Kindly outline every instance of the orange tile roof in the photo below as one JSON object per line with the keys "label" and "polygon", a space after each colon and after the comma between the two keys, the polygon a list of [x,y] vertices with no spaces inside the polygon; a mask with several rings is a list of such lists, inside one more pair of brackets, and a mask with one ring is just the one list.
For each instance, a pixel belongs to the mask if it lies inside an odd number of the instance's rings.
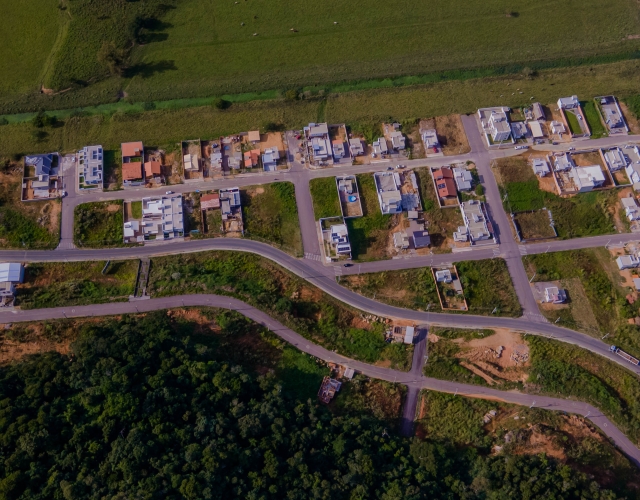
{"label": "orange tile roof", "polygon": [[457,195],[457,189],[454,180],[450,178],[446,177],[436,181],[437,186],[438,190],[438,195],[442,198],[448,197],[452,197]]}
{"label": "orange tile roof", "polygon": [[138,180],[143,178],[142,171],[142,162],[132,162],[130,163],[124,163],[122,167],[122,172],[123,180]]}
{"label": "orange tile roof", "polygon": [[161,163],[157,161],[149,161],[144,164],[145,174],[147,177],[151,177],[155,175],[160,175],[161,173]]}
{"label": "orange tile roof", "polygon": [[220,206],[219,194],[214,193],[212,194],[205,194],[201,196],[200,201],[201,205],[201,209],[219,208]]}
{"label": "orange tile roof", "polygon": [[143,144],[140,140],[136,142],[122,143],[121,146],[121,150],[123,158],[126,157],[141,157],[143,152]]}
{"label": "orange tile roof", "polygon": [[260,149],[253,149],[255,150],[248,151],[244,153],[244,160],[245,166],[246,168],[250,168],[256,166],[257,166],[259,157],[260,155]]}

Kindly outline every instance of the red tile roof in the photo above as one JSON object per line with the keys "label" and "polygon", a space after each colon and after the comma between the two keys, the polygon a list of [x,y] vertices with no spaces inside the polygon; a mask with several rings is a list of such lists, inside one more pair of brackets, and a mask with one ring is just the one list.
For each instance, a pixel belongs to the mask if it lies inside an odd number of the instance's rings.
{"label": "red tile roof", "polygon": [[202,195],[200,199],[201,209],[219,208],[220,206],[219,194],[216,193],[212,194],[206,194]]}
{"label": "red tile roof", "polygon": [[143,152],[143,144],[140,140],[136,142],[122,143],[121,146],[122,157],[141,157]]}
{"label": "red tile roof", "polygon": [[155,175],[160,175],[161,173],[161,163],[157,161],[149,161],[144,164],[145,174],[147,177],[151,177]]}
{"label": "red tile roof", "polygon": [[130,163],[124,163],[122,167],[122,172],[123,180],[138,180],[143,178],[142,171],[142,162],[132,162]]}

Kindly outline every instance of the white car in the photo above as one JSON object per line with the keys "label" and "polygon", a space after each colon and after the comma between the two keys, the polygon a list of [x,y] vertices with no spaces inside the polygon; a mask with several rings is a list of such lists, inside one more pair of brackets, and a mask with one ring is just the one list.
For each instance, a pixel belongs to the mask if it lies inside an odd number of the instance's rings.
{"label": "white car", "polygon": [[522,146],[516,146],[515,149],[518,150],[524,150],[528,149],[528,146],[524,145],[520,145]]}
{"label": "white car", "polygon": [[173,191],[168,191],[164,194],[168,195],[173,194]]}
{"label": "white car", "polygon": [[576,148],[574,147],[570,147],[569,146],[568,151],[575,151]]}

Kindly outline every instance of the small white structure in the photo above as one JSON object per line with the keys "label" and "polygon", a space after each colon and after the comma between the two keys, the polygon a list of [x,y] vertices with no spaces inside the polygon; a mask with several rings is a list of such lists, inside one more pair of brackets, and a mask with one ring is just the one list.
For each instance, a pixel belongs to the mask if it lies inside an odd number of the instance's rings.
{"label": "small white structure", "polygon": [[361,139],[359,138],[354,138],[349,140],[349,146],[352,156],[359,156],[364,154],[364,147]]}
{"label": "small white structure", "polygon": [[491,232],[489,228],[487,219],[483,203],[476,200],[472,200],[460,203],[460,207],[461,211],[468,235],[472,243],[483,240],[487,240],[491,238]]}
{"label": "small white structure", "polygon": [[393,149],[398,150],[404,150],[406,146],[406,140],[402,132],[398,130],[390,133],[390,137],[392,144]]}
{"label": "small white structure", "polygon": [[406,344],[413,344],[414,337],[415,333],[415,328],[412,326],[407,326],[405,331],[404,342]]}
{"label": "small white structure", "polygon": [[129,241],[130,238],[134,238],[140,234],[140,222],[137,220],[131,220],[133,221],[128,221],[124,223],[123,233],[125,241]]}
{"label": "small white structure", "polygon": [[553,134],[556,134],[561,136],[562,134],[566,133],[566,128],[563,123],[555,120],[551,122],[551,130]]}
{"label": "small white structure", "polygon": [[635,198],[633,197],[625,197],[621,199],[621,203],[625,212],[625,214],[630,221],[640,220],[640,208]]}
{"label": "small white structure", "polygon": [[273,171],[277,170],[277,162],[280,157],[279,151],[278,151],[277,147],[269,147],[271,148],[266,148],[262,156],[262,162],[264,171]]}
{"label": "small white structure", "polygon": [[340,255],[351,255],[351,246],[349,240],[348,234],[348,230],[346,224],[339,224],[330,226],[330,235],[331,243],[335,248],[336,253]]}
{"label": "small white structure", "polygon": [[101,145],[97,145],[93,146],[86,146],[78,152],[78,161],[79,175],[83,177],[83,183],[86,185],[102,185],[103,177],[103,149]]}
{"label": "small white structure", "polygon": [[451,283],[453,280],[451,272],[449,269],[439,270],[435,272],[436,281],[438,282]]}
{"label": "small white structure", "polygon": [[608,166],[611,171],[615,171],[620,170],[626,167],[628,163],[626,158],[622,150],[618,147],[617,147],[605,152],[604,155],[605,160]]}
{"label": "small white structure", "polygon": [[380,208],[383,214],[390,214],[402,212],[402,196],[400,190],[401,183],[400,182],[399,174],[394,172],[379,172],[374,174],[374,179],[378,196]]}
{"label": "small white structure", "polygon": [[452,169],[457,188],[460,191],[469,191],[472,186],[472,182],[473,178],[471,173],[465,168],[455,167]]}
{"label": "small white structure", "polygon": [[495,142],[500,142],[508,140],[511,134],[511,129],[507,115],[505,111],[493,111],[489,119],[488,124],[492,139]]}
{"label": "small white structure", "polygon": [[437,137],[437,133],[435,129],[426,129],[421,132],[421,137],[424,144],[425,150],[431,150],[435,153],[440,148],[440,144]]}
{"label": "small white structure", "polygon": [[545,302],[548,302],[556,304],[561,304],[565,302],[567,298],[566,291],[557,287],[546,287],[545,290]]}
{"label": "small white structure", "polygon": [[518,139],[527,137],[528,131],[526,124],[523,122],[514,122],[510,124],[513,138]]}
{"label": "small white structure", "polygon": [[562,153],[564,154],[554,156],[554,163],[555,161],[554,170],[557,171],[566,171],[570,170],[576,166],[569,152]]}
{"label": "small white structure", "polygon": [[337,139],[339,140],[334,140],[332,143],[333,155],[334,159],[338,160],[345,157],[346,152],[344,142],[344,141]]}
{"label": "small white structure", "polygon": [[376,155],[380,155],[387,154],[388,152],[388,147],[387,145],[386,138],[382,137],[380,137],[375,141],[373,143],[373,153]]}
{"label": "small white structure", "polygon": [[187,154],[183,156],[183,160],[184,168],[187,171],[198,171],[199,169],[199,164],[197,155],[193,154]]}
{"label": "small white structure", "polygon": [[550,168],[548,163],[545,159],[541,158],[533,158],[532,163],[532,167],[535,174],[539,177],[544,177],[550,173]]}
{"label": "small white structure", "polygon": [[398,232],[394,233],[393,238],[395,248],[400,249],[408,249],[410,245],[409,240],[407,233],[403,231]]}
{"label": "small white structure", "polygon": [[544,135],[541,124],[539,121],[535,120],[531,121],[528,121],[527,124],[531,133],[532,138],[535,139],[539,139],[544,138]]}
{"label": "small white structure", "polygon": [[0,282],[22,283],[24,279],[24,269],[21,263],[0,263]]}
{"label": "small white structure", "polygon": [[569,175],[570,175],[578,192],[587,192],[603,185],[606,179],[600,166],[596,165],[590,166],[579,166],[573,167]]}
{"label": "small white structure", "polygon": [[577,95],[572,95],[574,96],[560,98],[557,102],[558,108],[563,109],[570,109],[579,107],[580,105]]}
{"label": "small white structure", "polygon": [[631,151],[627,150],[629,160],[626,167],[625,166],[625,171],[630,181],[633,185],[634,190],[640,190],[640,148],[637,146],[632,146]]}
{"label": "small white structure", "polygon": [[640,260],[634,255],[624,255],[620,256],[616,259],[616,263],[620,270],[635,268],[640,265]]}

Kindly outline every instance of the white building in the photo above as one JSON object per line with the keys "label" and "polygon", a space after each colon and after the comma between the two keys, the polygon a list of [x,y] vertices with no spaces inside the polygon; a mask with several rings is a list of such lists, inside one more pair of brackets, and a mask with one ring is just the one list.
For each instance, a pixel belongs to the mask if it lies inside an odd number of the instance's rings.
{"label": "white building", "polygon": [[337,254],[342,255],[351,255],[351,246],[349,240],[348,234],[348,230],[346,224],[339,224],[330,226],[330,235],[331,243],[334,247]]}
{"label": "white building", "polygon": [[199,170],[199,163],[197,155],[193,154],[187,154],[183,156],[183,163],[185,171],[193,172]]}
{"label": "white building", "polygon": [[471,190],[473,178],[471,172],[465,168],[455,167],[452,170],[457,187],[458,191],[467,191]]}
{"label": "white building", "polygon": [[333,151],[333,155],[334,159],[338,160],[345,157],[346,152],[345,147],[344,141],[340,140],[334,140],[332,143]]}
{"label": "white building", "polygon": [[566,128],[563,123],[555,120],[551,122],[551,130],[553,134],[556,134],[561,136],[562,134],[566,133]]}
{"label": "white building", "polygon": [[88,185],[102,185],[103,179],[103,167],[104,163],[103,154],[103,149],[101,145],[95,145],[93,146],[87,146],[78,152],[78,159],[79,175],[83,177],[83,184]]}
{"label": "white building", "polygon": [[532,167],[535,174],[540,177],[544,177],[550,173],[550,168],[548,163],[545,159],[541,158],[533,158],[532,163]]}
{"label": "white building", "polygon": [[266,148],[262,156],[262,162],[264,171],[275,171],[277,168],[277,162],[280,157],[279,151],[278,151],[277,147],[269,147],[271,148]]}
{"label": "white building", "polygon": [[436,129],[426,129],[421,132],[421,136],[425,149],[425,150],[429,150],[436,151],[440,148],[440,144],[438,139]]}
{"label": "white building", "polygon": [[184,236],[184,222],[183,215],[182,196],[178,194],[156,197],[148,197],[142,199],[142,219],[141,228],[145,239],[165,240],[174,238]]}
{"label": "white building", "polygon": [[542,128],[541,123],[536,120],[532,121],[528,121],[527,124],[531,133],[531,136],[535,139],[539,139],[544,138],[544,134]]}
{"label": "white building", "polygon": [[631,183],[636,191],[640,190],[640,149],[638,146],[634,146],[628,153],[628,158],[629,160],[626,167],[625,166],[625,171]]}
{"label": "white building", "polygon": [[387,154],[388,152],[388,148],[386,140],[387,139],[383,137],[379,137],[376,141],[373,142],[373,150],[374,154],[378,155]]}
{"label": "white building", "polygon": [[511,128],[512,135],[514,139],[518,139],[527,137],[529,132],[525,123],[523,122],[514,122],[510,124]]}
{"label": "white building", "polygon": [[575,94],[573,96],[561,98],[557,101],[558,108],[563,109],[570,109],[579,107],[580,105],[578,98]]}
{"label": "white building", "polygon": [[616,262],[620,270],[635,268],[640,265],[640,260],[634,255],[623,255],[616,258]]}
{"label": "white building", "polygon": [[573,167],[569,174],[571,177],[578,192],[587,192],[603,185],[606,179],[600,166],[596,165],[590,166],[579,166]]}
{"label": "white building", "polygon": [[636,200],[634,197],[625,197],[621,199],[621,203],[624,209],[625,214],[630,221],[640,220],[640,209]]}
{"label": "white building", "polygon": [[406,146],[406,140],[404,136],[401,131],[395,131],[390,133],[390,137],[392,144],[393,149],[398,150],[404,150]]}
{"label": "white building", "polygon": [[307,139],[312,152],[312,161],[321,161],[329,159],[332,155],[331,142],[329,136],[328,125],[325,123],[311,123],[306,127],[304,127],[304,134]]}
{"label": "white building", "polygon": [[554,156],[554,163],[555,161],[554,170],[557,171],[565,171],[570,170],[576,166],[569,152],[562,153],[564,154]]}
{"label": "white building", "polygon": [[439,282],[450,283],[453,281],[451,272],[449,269],[439,270],[435,272],[436,281]]}
{"label": "white building", "polygon": [[460,207],[468,236],[472,242],[487,240],[492,237],[483,203],[476,200],[471,200],[469,201],[460,203]]}
{"label": "white building", "polygon": [[505,111],[492,111],[492,112],[488,121],[488,126],[493,142],[500,142],[508,140],[511,134],[511,129],[507,115]]}
{"label": "white building", "polygon": [[622,150],[618,146],[604,153],[604,157],[606,162],[608,166],[611,171],[616,171],[625,168],[627,165],[627,160]]}
{"label": "white building", "polygon": [[21,263],[4,263],[0,263],[0,282],[22,283],[24,279],[24,269]]}
{"label": "white building", "polygon": [[356,156],[363,155],[364,153],[364,147],[361,139],[359,138],[354,138],[349,140],[349,146],[352,156]]}
{"label": "white building", "polygon": [[565,302],[567,298],[566,291],[557,287],[546,287],[545,290],[545,302],[550,302],[556,304],[560,304]]}
{"label": "white building", "polygon": [[390,214],[402,212],[402,196],[400,190],[401,185],[399,175],[398,173],[390,172],[379,172],[374,174],[374,179],[378,196],[380,208],[383,214]]}

